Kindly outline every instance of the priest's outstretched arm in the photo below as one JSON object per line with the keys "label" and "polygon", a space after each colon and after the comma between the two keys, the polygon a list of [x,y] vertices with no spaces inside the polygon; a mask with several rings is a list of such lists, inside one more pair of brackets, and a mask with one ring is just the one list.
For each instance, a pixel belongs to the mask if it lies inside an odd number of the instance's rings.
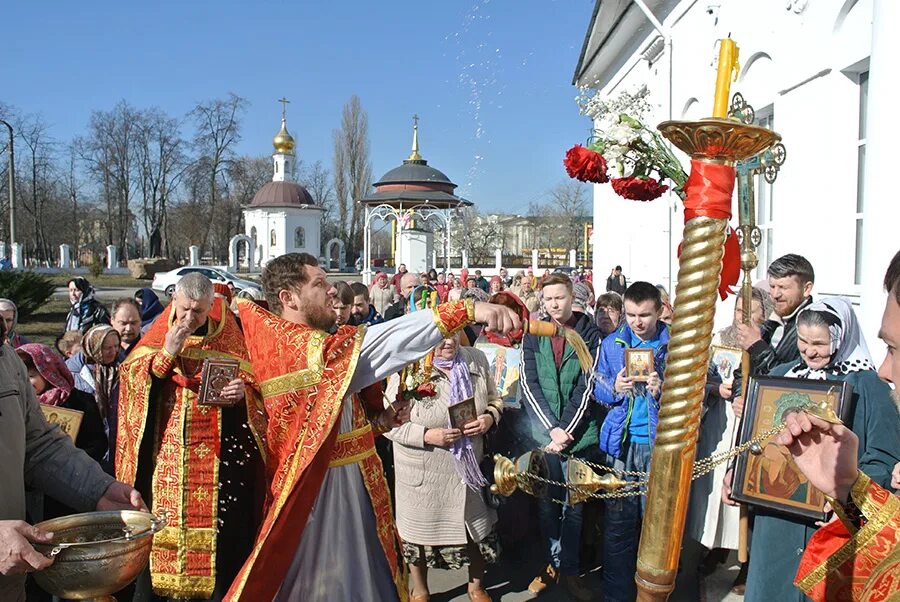
{"label": "priest's outstretched arm", "polygon": [[488,328],[502,334],[521,327],[518,317],[510,310],[502,306],[465,300],[437,305],[433,310],[420,310],[388,322],[369,327],[365,333],[355,373],[352,379],[348,392],[356,392],[399,371],[405,366],[419,359],[431,350],[443,339],[452,336],[468,324],[475,322],[483,323]]}

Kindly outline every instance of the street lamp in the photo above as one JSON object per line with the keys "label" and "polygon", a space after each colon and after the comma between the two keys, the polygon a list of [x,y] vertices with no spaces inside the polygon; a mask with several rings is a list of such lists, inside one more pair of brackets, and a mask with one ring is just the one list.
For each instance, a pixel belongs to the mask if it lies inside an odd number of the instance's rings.
{"label": "street lamp", "polygon": [[8,153],[8,161],[9,165],[8,169],[9,187],[9,207],[10,229],[10,248],[12,254],[12,245],[15,241],[15,182],[14,149],[14,132],[13,127],[6,121],[0,118],[0,122],[7,127],[9,132]]}

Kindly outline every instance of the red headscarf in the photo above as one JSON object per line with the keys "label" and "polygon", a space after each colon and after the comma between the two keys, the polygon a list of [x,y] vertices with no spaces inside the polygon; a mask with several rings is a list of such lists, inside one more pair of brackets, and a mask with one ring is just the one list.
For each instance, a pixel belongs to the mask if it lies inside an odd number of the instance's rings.
{"label": "red headscarf", "polygon": [[47,345],[36,343],[31,343],[20,346],[16,351],[20,356],[27,355],[31,360],[39,374],[47,383],[48,387],[38,396],[40,403],[52,406],[60,406],[66,401],[74,387],[74,378],[62,358]]}

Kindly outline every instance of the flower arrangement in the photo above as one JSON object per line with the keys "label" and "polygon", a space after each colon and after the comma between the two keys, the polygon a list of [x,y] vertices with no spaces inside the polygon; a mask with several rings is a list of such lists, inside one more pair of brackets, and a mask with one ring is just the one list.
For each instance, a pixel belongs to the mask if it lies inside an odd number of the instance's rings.
{"label": "flower arrangement", "polygon": [[[634,94],[622,93],[615,99],[607,101],[600,98],[599,94],[583,89],[577,100],[582,113],[592,118],[596,125],[587,146],[576,145],[567,152],[564,164],[569,176],[585,182],[604,183],[610,182],[616,194],[630,200],[649,201],[660,197],[671,186],[662,183],[667,180],[672,183],[674,192],[684,199],[683,189],[687,176],[680,162],[657,132],[647,127],[641,120],[649,108],[646,98],[648,91],[645,86]],[[609,177],[610,165],[615,168],[615,176]]]}

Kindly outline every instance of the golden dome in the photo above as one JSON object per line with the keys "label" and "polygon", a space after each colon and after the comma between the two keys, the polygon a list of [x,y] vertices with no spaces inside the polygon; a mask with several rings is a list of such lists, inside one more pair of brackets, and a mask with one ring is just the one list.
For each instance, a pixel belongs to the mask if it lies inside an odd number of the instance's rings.
{"label": "golden dome", "polygon": [[283,118],[280,130],[273,139],[273,145],[276,153],[285,154],[293,154],[296,144],[294,138],[289,133],[286,128],[285,118]]}

